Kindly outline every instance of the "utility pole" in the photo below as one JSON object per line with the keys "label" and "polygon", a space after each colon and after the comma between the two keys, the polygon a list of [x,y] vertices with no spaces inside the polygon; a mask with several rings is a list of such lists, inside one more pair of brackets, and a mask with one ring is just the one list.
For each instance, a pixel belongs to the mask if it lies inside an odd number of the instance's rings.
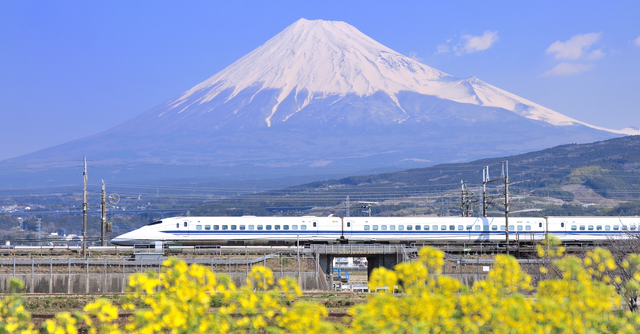
{"label": "utility pole", "polygon": [[37,227],[36,227],[38,232],[37,236],[38,240],[38,246],[42,246],[41,240],[42,236],[42,223],[41,218],[37,218]]}
{"label": "utility pole", "polygon": [[82,252],[82,256],[86,258],[87,252],[87,212],[88,208],[87,195],[87,170],[86,155],[84,158],[83,187],[83,228],[82,232],[83,236]]}
{"label": "utility pole", "polygon": [[483,205],[483,217],[487,217],[487,213],[486,212],[487,208],[486,193],[486,184],[489,179],[488,170],[488,166],[485,166],[483,170],[483,192],[482,196],[483,200],[482,207]]}
{"label": "utility pole", "polygon": [[101,202],[101,246],[106,246],[105,238],[106,230],[106,199],[105,182],[106,181],[102,180]]}
{"label": "utility pole", "polygon": [[346,200],[346,217],[349,217],[350,215],[350,200],[349,195],[347,195]]}
{"label": "utility pole", "polygon": [[504,192],[505,200],[504,204],[505,208],[505,219],[506,231],[507,255],[509,255],[509,219],[508,221],[509,215],[509,204],[508,187],[509,183],[508,176],[508,161],[503,161],[502,164],[502,175],[504,179],[505,183],[505,194]]}

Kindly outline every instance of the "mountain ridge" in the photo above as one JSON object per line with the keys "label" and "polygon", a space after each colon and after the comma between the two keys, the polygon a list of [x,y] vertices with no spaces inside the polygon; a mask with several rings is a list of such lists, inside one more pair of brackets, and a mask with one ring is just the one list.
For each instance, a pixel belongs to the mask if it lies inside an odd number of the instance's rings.
{"label": "mountain ridge", "polygon": [[[76,161],[84,155],[105,169],[101,177],[127,182],[140,177],[130,165],[167,164],[172,166],[189,165],[237,168],[234,173],[207,177],[245,177],[247,168],[255,168],[249,174],[260,174],[259,168],[282,168],[280,177],[295,174],[332,174],[334,167],[360,171],[381,168],[409,168],[444,162],[467,161],[482,157],[500,156],[535,150],[566,143],[584,143],[620,136],[620,132],[611,131],[575,120],[474,78],[458,79],[393,51],[344,22],[300,19],[259,47],[213,76],[180,95],[115,127],[95,135],[5,161],[5,163],[41,167],[51,162]],[[27,174],[9,173],[0,178],[0,185],[17,178],[32,178],[36,173]],[[167,177],[167,173],[159,173],[159,179]]]}

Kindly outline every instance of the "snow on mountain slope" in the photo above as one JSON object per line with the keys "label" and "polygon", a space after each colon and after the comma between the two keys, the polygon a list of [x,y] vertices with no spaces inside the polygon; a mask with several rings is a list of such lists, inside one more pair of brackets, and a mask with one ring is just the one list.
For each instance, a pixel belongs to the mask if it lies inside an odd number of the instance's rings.
{"label": "snow on mountain slope", "polygon": [[[283,101],[293,93],[298,103],[298,111],[302,110],[314,99],[334,95],[355,94],[361,96],[368,96],[380,92],[386,93],[402,109],[396,96],[399,91],[410,91],[458,102],[506,109],[525,117],[558,126],[581,124],[597,129],[622,134],[640,134],[632,129],[610,130],[583,123],[483,82],[474,77],[460,80],[398,53],[372,39],[345,22],[300,19],[264,44],[205,81],[190,89],[171,103],[171,109],[162,113],[173,112],[182,113],[193,105],[206,104],[225,90],[233,90],[228,101],[247,88],[254,87],[257,95],[263,89],[278,89],[279,93],[269,115],[264,121],[271,127],[274,115]],[[291,115],[280,120],[284,123]],[[396,119],[401,123],[407,119]]]}

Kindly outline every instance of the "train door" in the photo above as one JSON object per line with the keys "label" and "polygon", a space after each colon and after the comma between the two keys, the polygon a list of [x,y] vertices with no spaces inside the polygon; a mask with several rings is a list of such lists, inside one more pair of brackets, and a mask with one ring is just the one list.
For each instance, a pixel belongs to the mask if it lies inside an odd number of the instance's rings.
{"label": "train door", "polygon": [[182,222],[181,230],[188,236],[191,228],[193,228],[192,227],[189,220],[185,219]]}
{"label": "train door", "polygon": [[353,229],[353,225],[354,223],[352,219],[343,219],[343,235],[345,239],[350,239],[352,235]]}

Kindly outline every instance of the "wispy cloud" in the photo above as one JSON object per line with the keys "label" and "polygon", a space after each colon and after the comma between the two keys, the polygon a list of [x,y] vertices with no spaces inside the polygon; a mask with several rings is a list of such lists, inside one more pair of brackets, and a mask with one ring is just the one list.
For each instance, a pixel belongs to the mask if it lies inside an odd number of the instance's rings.
{"label": "wispy cloud", "polygon": [[461,36],[461,40],[453,46],[451,39],[447,40],[445,44],[438,45],[437,48],[436,54],[448,53],[452,52],[459,56],[464,54],[468,54],[486,50],[493,46],[499,40],[497,31],[486,31],[481,35],[477,36],[469,35],[465,35]]}
{"label": "wispy cloud", "polygon": [[498,41],[498,36],[497,31],[485,31],[483,35],[479,36],[465,35],[461,37],[464,42],[460,51],[460,52],[465,53],[472,53],[486,50],[490,48],[494,44]]}
{"label": "wispy cloud", "polygon": [[638,37],[634,40],[634,44],[640,46],[640,36]]}
{"label": "wispy cloud", "polygon": [[586,57],[588,58],[597,57],[604,55],[602,51],[599,49],[591,51],[592,46],[602,38],[602,32],[597,33],[591,33],[575,35],[565,42],[557,41],[551,44],[546,51],[547,54],[555,54],[555,59],[575,60]]}
{"label": "wispy cloud", "polygon": [[550,70],[542,74],[542,76],[566,76],[578,74],[590,70],[595,65],[578,64],[568,63],[564,62],[557,65]]}
{"label": "wispy cloud", "polygon": [[550,45],[546,50],[546,54],[553,55],[556,60],[563,61],[555,66],[550,70],[543,73],[542,76],[565,76],[574,75],[588,71],[595,66],[593,62],[604,57],[606,53],[600,48],[596,48],[597,43],[602,39],[603,32],[593,32],[595,33],[578,34],[565,41],[558,40]]}
{"label": "wispy cloud", "polygon": [[435,52],[439,54],[442,53],[446,53],[450,52],[450,47],[447,45],[438,45],[437,48],[437,52]]}
{"label": "wispy cloud", "polygon": [[418,56],[417,52],[413,51],[410,51],[408,55],[411,59],[416,61],[418,62],[422,62],[422,59]]}

